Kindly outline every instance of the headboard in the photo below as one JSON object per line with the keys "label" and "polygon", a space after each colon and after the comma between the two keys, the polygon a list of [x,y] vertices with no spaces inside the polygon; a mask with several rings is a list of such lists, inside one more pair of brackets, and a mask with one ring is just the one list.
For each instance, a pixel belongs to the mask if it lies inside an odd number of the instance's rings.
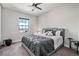
{"label": "headboard", "polygon": [[60,36],[64,37],[63,38],[63,46],[64,44],[65,33],[65,30],[62,28],[43,28],[42,31],[42,33],[49,31],[52,31],[55,36],[55,32],[57,31],[61,31]]}

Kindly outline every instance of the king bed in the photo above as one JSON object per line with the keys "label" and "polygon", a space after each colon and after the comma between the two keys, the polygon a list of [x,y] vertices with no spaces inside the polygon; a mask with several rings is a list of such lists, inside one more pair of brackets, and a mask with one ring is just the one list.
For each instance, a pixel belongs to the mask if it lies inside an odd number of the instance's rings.
{"label": "king bed", "polygon": [[64,31],[65,33],[64,29],[60,28],[43,28],[42,31],[42,33],[37,33],[23,36],[22,39],[22,46],[26,49],[30,56],[31,55],[34,56],[32,55],[39,56],[47,56],[52,54],[58,50],[60,48],[64,46]]}

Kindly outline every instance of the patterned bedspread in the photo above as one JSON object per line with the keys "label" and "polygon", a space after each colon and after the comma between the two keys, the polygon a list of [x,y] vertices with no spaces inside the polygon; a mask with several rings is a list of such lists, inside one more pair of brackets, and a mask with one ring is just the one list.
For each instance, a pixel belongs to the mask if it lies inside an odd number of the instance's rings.
{"label": "patterned bedspread", "polygon": [[22,38],[22,42],[26,45],[33,54],[37,56],[43,56],[48,55],[48,53],[52,52],[54,49],[54,43],[53,39],[41,36],[39,36],[31,34],[32,35],[27,36],[23,36]]}

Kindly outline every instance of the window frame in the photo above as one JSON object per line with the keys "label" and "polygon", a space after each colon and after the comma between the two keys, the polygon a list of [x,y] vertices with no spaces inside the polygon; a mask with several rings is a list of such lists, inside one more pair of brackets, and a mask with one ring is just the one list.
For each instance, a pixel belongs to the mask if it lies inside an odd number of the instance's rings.
{"label": "window frame", "polygon": [[[18,22],[18,28],[19,32],[27,32],[29,29],[29,19],[25,17],[19,17]],[[28,20],[28,25],[23,25],[19,25],[19,20],[23,20],[21,21],[26,20]],[[24,26],[27,27],[28,26],[28,28],[22,29],[24,28],[20,29],[20,26]]]}

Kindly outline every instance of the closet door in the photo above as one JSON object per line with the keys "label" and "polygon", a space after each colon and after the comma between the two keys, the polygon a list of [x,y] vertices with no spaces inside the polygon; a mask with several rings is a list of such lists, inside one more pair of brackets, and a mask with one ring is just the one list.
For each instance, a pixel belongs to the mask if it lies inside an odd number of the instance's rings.
{"label": "closet door", "polygon": [[1,41],[1,5],[0,7],[0,43]]}

